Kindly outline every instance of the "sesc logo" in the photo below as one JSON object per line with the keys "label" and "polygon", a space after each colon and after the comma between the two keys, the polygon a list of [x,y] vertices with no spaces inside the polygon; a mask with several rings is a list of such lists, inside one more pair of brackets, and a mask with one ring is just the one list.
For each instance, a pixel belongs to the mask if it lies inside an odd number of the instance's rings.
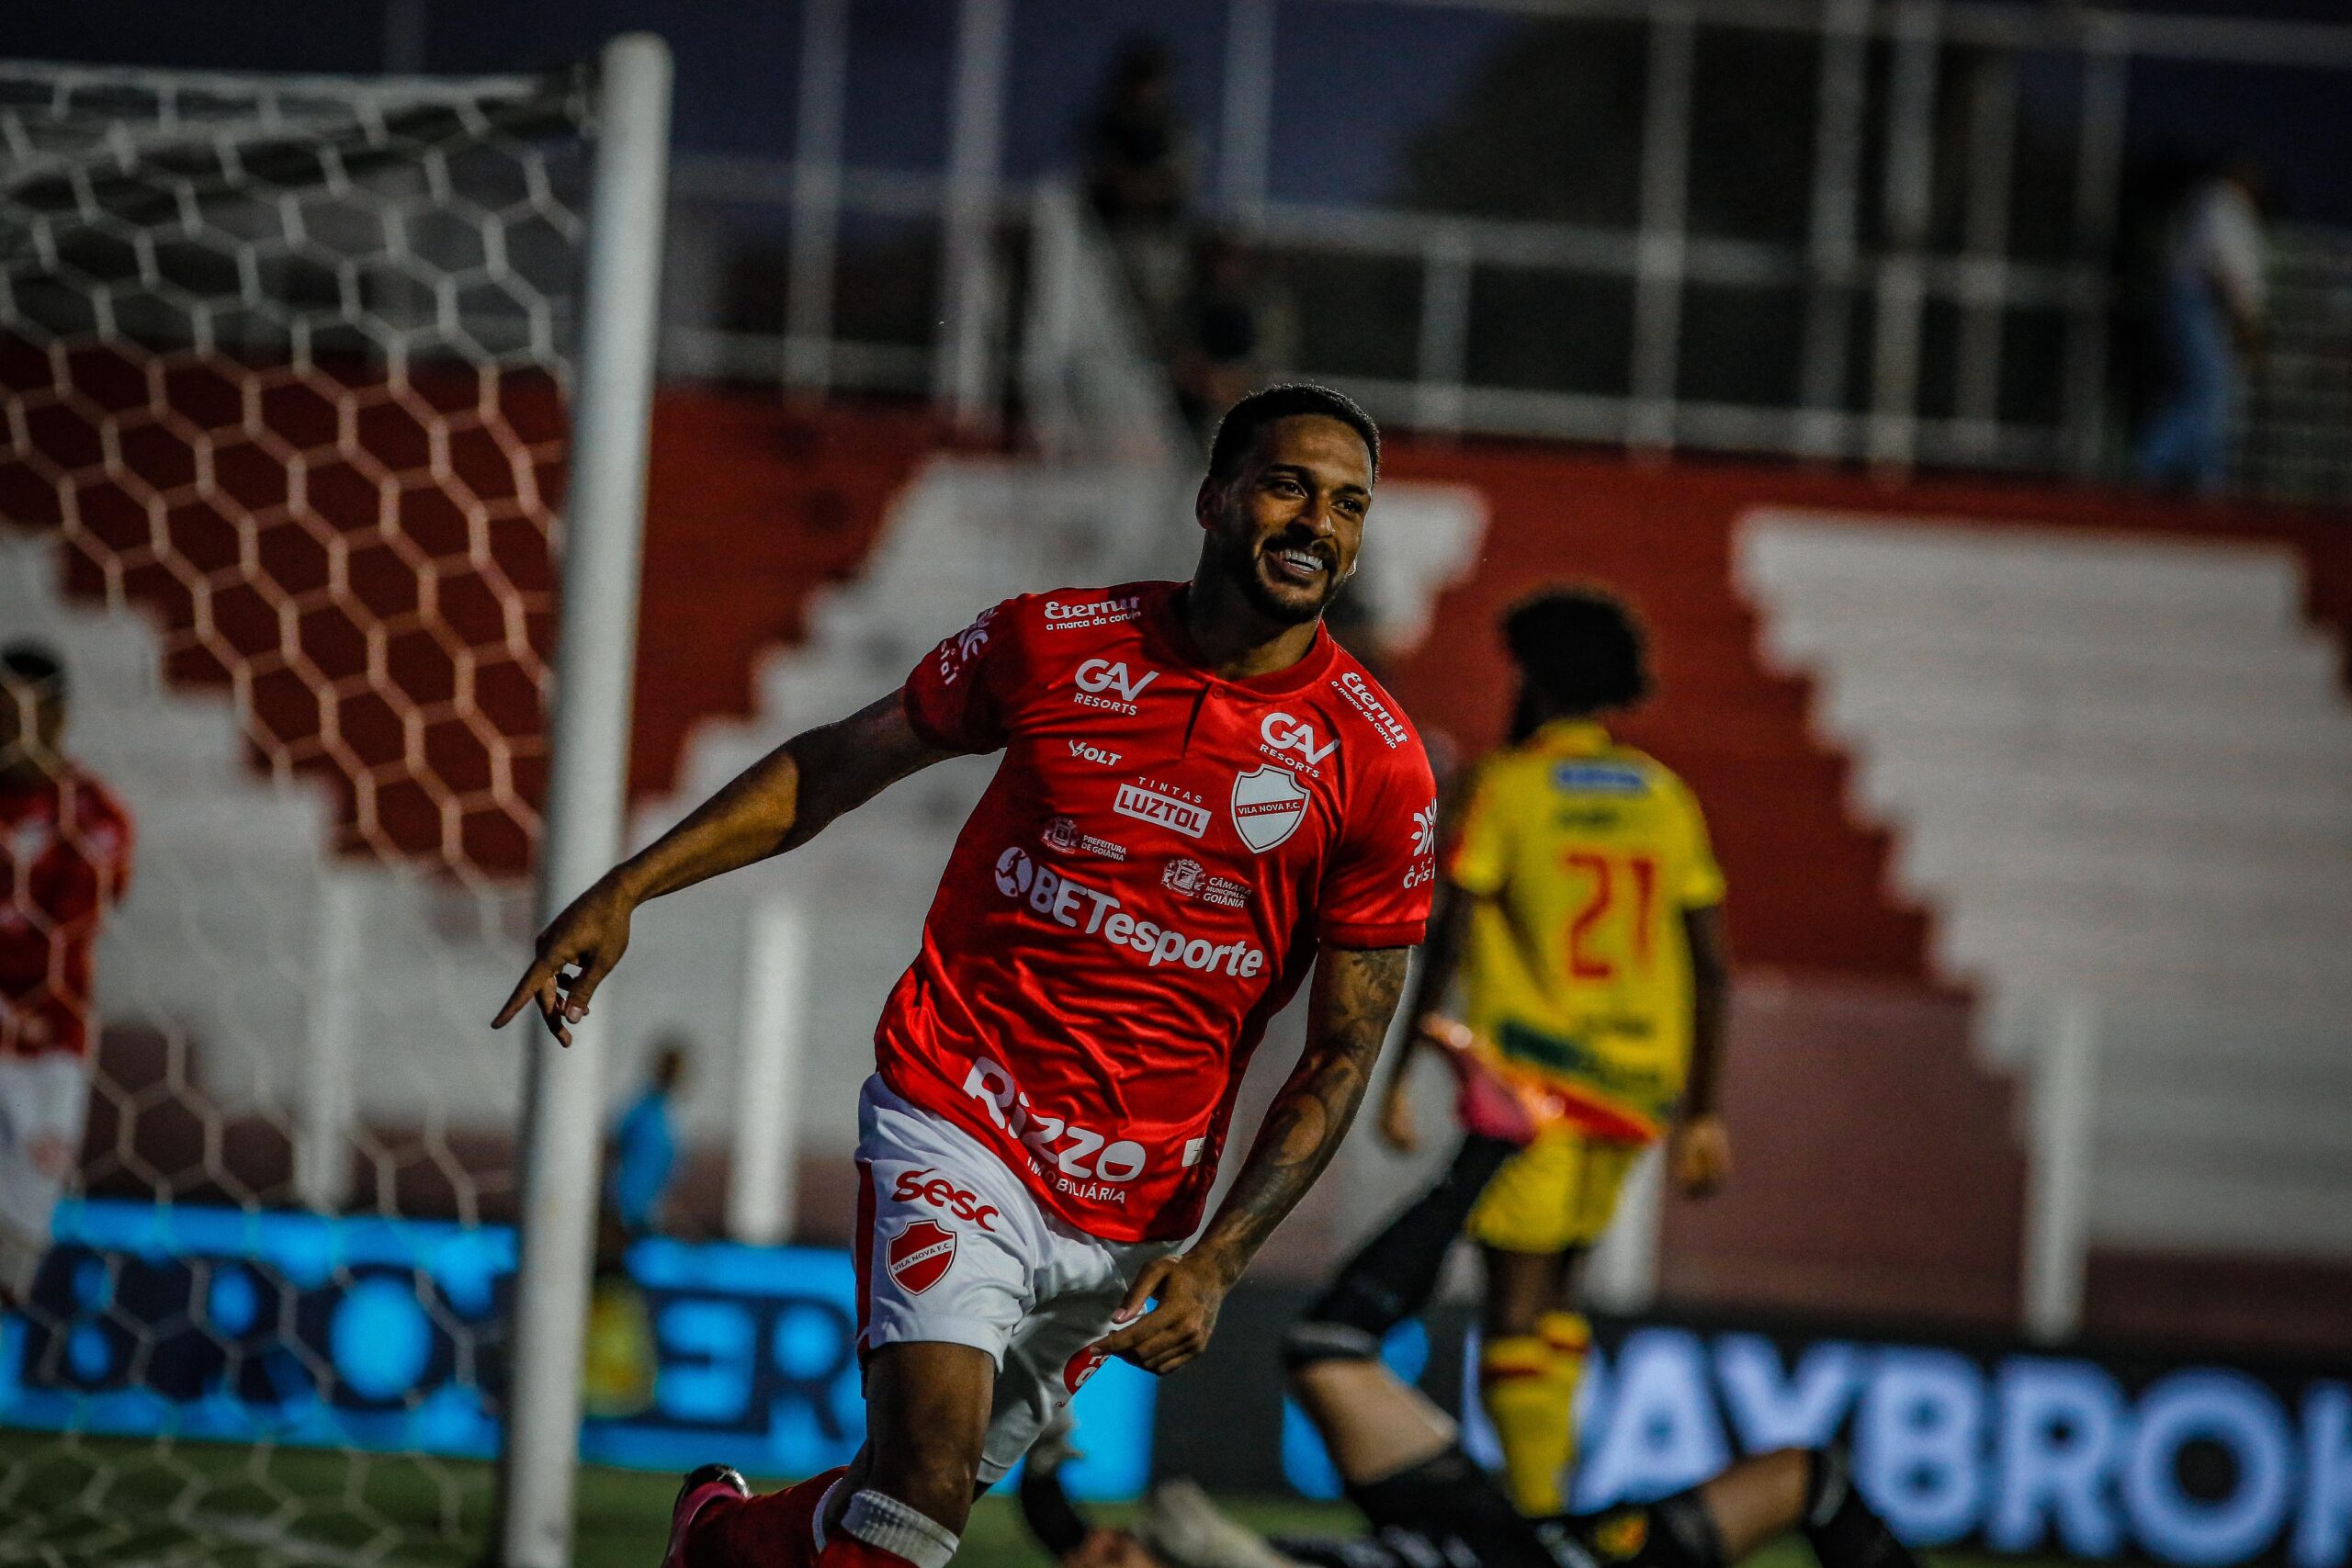
{"label": "sesc logo", "polygon": [[956,1186],[951,1179],[941,1176],[929,1167],[900,1172],[893,1188],[892,1198],[900,1203],[921,1201],[953,1213],[956,1217],[976,1224],[983,1231],[993,1234],[989,1221],[1001,1213],[995,1206],[985,1204],[974,1191]]}
{"label": "sesc logo", "polygon": [[[1158,678],[1159,671],[1145,670],[1139,676],[1131,676],[1126,661],[1112,661],[1098,658],[1086,660],[1079,666],[1074,678],[1079,690],[1072,699],[1079,704],[1131,715],[1136,713],[1136,700]],[[1116,698],[1102,694],[1108,691],[1116,691]]]}

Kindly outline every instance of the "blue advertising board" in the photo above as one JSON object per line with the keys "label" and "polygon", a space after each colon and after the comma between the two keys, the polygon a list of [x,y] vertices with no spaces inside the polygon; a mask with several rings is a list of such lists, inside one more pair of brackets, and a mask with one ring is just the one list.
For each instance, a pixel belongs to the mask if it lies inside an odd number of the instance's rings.
{"label": "blue advertising board", "polygon": [[[2007,1346],[1603,1321],[1581,1399],[1577,1507],[1663,1495],[1702,1480],[1741,1454],[1846,1439],[1865,1495],[1910,1542],[2104,1559],[2132,1554],[2186,1568],[2262,1561],[2300,1568],[2340,1568],[2352,1554],[2352,1388],[2335,1370],[2293,1374],[2151,1356],[2054,1354]],[[28,1317],[0,1320],[0,1426],[486,1456],[495,1452],[514,1239],[503,1227],[93,1201],[64,1204]],[[656,1365],[641,1410],[587,1423],[582,1452],[594,1461],[664,1471],[720,1458],[758,1474],[805,1475],[847,1460],[862,1438],[852,1262],[844,1251],[656,1241],[629,1254]],[[1244,1287],[1228,1304],[1207,1358],[1166,1385],[1122,1363],[1108,1363],[1078,1397],[1084,1459],[1067,1473],[1081,1496],[1133,1497],[1158,1469],[1191,1471],[1211,1485],[1262,1490],[1278,1476],[1305,1495],[1335,1495],[1338,1482],[1310,1426],[1285,1405],[1272,1371],[1281,1330],[1302,1303],[1287,1292]],[[1389,1363],[1462,1412],[1464,1445],[1491,1463],[1496,1450],[1467,1380],[1477,1352],[1460,1313],[1447,1311],[1393,1337]]]}
{"label": "blue advertising board", "polygon": [[[2352,1385],[2332,1376],[2256,1375],[2237,1368],[2130,1357],[2093,1358],[2015,1349],[1630,1325],[1605,1323],[1578,1394],[1579,1457],[1570,1506],[1581,1511],[1662,1496],[1705,1481],[1740,1456],[1845,1439],[1853,1450],[1858,1485],[1900,1536],[1916,1547],[1956,1546],[2101,1560],[2130,1554],[2190,1568],[2272,1560],[2298,1568],[2341,1568],[2352,1555]],[[1438,1391],[1460,1412],[1464,1447],[1484,1463],[1499,1465],[1500,1450],[1476,1399],[1476,1332],[1453,1325],[1460,1385]],[[1295,1491],[1336,1497],[1337,1481],[1310,1427],[1292,1409],[1283,1423],[1282,1467]],[[1384,1359],[1408,1380],[1430,1359],[1430,1339],[1413,1323],[1392,1334]]]}
{"label": "blue advertising board", "polygon": [[[490,1457],[498,1449],[503,1317],[516,1252],[507,1227],[88,1201],[62,1204],[30,1315],[0,1320],[0,1426]],[[863,1438],[852,1258],[844,1250],[650,1241],[631,1249],[628,1269],[642,1293],[657,1366],[644,1410],[584,1425],[581,1451],[594,1462],[668,1471],[721,1459],[756,1475],[806,1475],[848,1461]],[[1157,1380],[1115,1361],[1087,1382],[1077,1405],[1090,1434],[1087,1456],[1064,1473],[1076,1495],[1131,1498],[1148,1481]]]}

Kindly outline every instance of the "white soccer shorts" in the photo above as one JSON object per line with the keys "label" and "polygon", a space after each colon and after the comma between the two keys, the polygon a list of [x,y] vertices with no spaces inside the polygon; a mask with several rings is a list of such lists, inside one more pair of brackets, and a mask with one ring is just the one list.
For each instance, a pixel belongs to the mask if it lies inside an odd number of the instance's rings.
{"label": "white soccer shorts", "polygon": [[992,1483],[1012,1469],[1098,1363],[1091,1348],[1113,1329],[1112,1317],[1142,1268],[1176,1249],[1173,1242],[1116,1243],[1088,1235],[1045,1210],[996,1155],[954,1124],[906,1102],[874,1076],[865,1085],[860,1104],[858,1254],[861,1353],[899,1342],[946,1342],[971,1346],[991,1354],[999,1370],[978,1479]]}
{"label": "white soccer shorts", "polygon": [[22,1300],[28,1296],[40,1260],[50,1246],[52,1214],[64,1181],[79,1157],[93,1069],[86,1059],[64,1051],[29,1056],[0,1055],[0,1289]]}

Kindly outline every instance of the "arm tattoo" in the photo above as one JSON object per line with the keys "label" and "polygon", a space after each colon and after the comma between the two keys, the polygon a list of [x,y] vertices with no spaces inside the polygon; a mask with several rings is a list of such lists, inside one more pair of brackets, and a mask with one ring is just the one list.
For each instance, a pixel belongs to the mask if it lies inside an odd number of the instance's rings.
{"label": "arm tattoo", "polygon": [[1365,1090],[1398,999],[1407,968],[1408,949],[1352,950],[1326,946],[1319,956],[1311,1005],[1307,1045],[1272,1104],[1238,1178],[1197,1249],[1225,1254],[1230,1276],[1237,1277],[1261,1245],[1315,1182],[1342,1141]]}

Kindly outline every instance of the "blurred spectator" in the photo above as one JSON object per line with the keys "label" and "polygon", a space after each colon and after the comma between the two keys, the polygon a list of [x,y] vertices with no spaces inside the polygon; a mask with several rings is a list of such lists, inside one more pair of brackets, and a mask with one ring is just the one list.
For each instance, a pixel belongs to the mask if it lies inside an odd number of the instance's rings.
{"label": "blurred spectator", "polygon": [[677,1143],[674,1125],[674,1099],[685,1075],[686,1055],[682,1043],[667,1038],[657,1045],[646,1086],[623,1111],[612,1133],[607,1196],[615,1218],[625,1237],[631,1240],[663,1230],[663,1201],[674,1170]]}
{"label": "blurred spectator", "polygon": [[2135,468],[2143,482],[2205,494],[2219,492],[2228,479],[2231,431],[2246,392],[2248,361],[2259,349],[2266,303],[2266,245],[2261,219],[2261,176],[2242,164],[2191,187],[2174,214],[2166,237],[2166,256],[2156,305],[2156,327],[2165,382],[2135,446]]}
{"label": "blurred spectator", "polygon": [[126,893],[130,874],[133,829],[126,809],[100,781],[65,758],[59,749],[68,716],[66,672],[55,651],[40,644],[20,640],[0,649],[0,1308],[26,1299],[49,1243],[54,1206],[80,1150],[91,1080],[95,947],[106,913]]}
{"label": "blurred spectator", "polygon": [[611,1134],[582,1369],[582,1407],[592,1418],[611,1419],[636,1416],[650,1406],[658,1371],[658,1360],[649,1307],[642,1292],[626,1269],[629,1244],[663,1232],[669,1221],[663,1204],[675,1166],[674,1100],[685,1076],[686,1054],[682,1043],[667,1038],[657,1044],[646,1085],[621,1113]]}
{"label": "blurred spectator", "polygon": [[1155,338],[1161,337],[1186,282],[1185,226],[1193,197],[1193,160],[1191,138],[1175,101],[1172,57],[1155,40],[1136,39],[1123,48],[1084,137],[1086,193],[1120,258]]}
{"label": "blurred spectator", "polygon": [[1288,367],[1294,358],[1296,341],[1295,313],[1286,290],[1255,248],[1230,235],[1211,233],[1197,245],[1193,279],[1174,319],[1169,356],[1181,411],[1206,445],[1223,412]]}

